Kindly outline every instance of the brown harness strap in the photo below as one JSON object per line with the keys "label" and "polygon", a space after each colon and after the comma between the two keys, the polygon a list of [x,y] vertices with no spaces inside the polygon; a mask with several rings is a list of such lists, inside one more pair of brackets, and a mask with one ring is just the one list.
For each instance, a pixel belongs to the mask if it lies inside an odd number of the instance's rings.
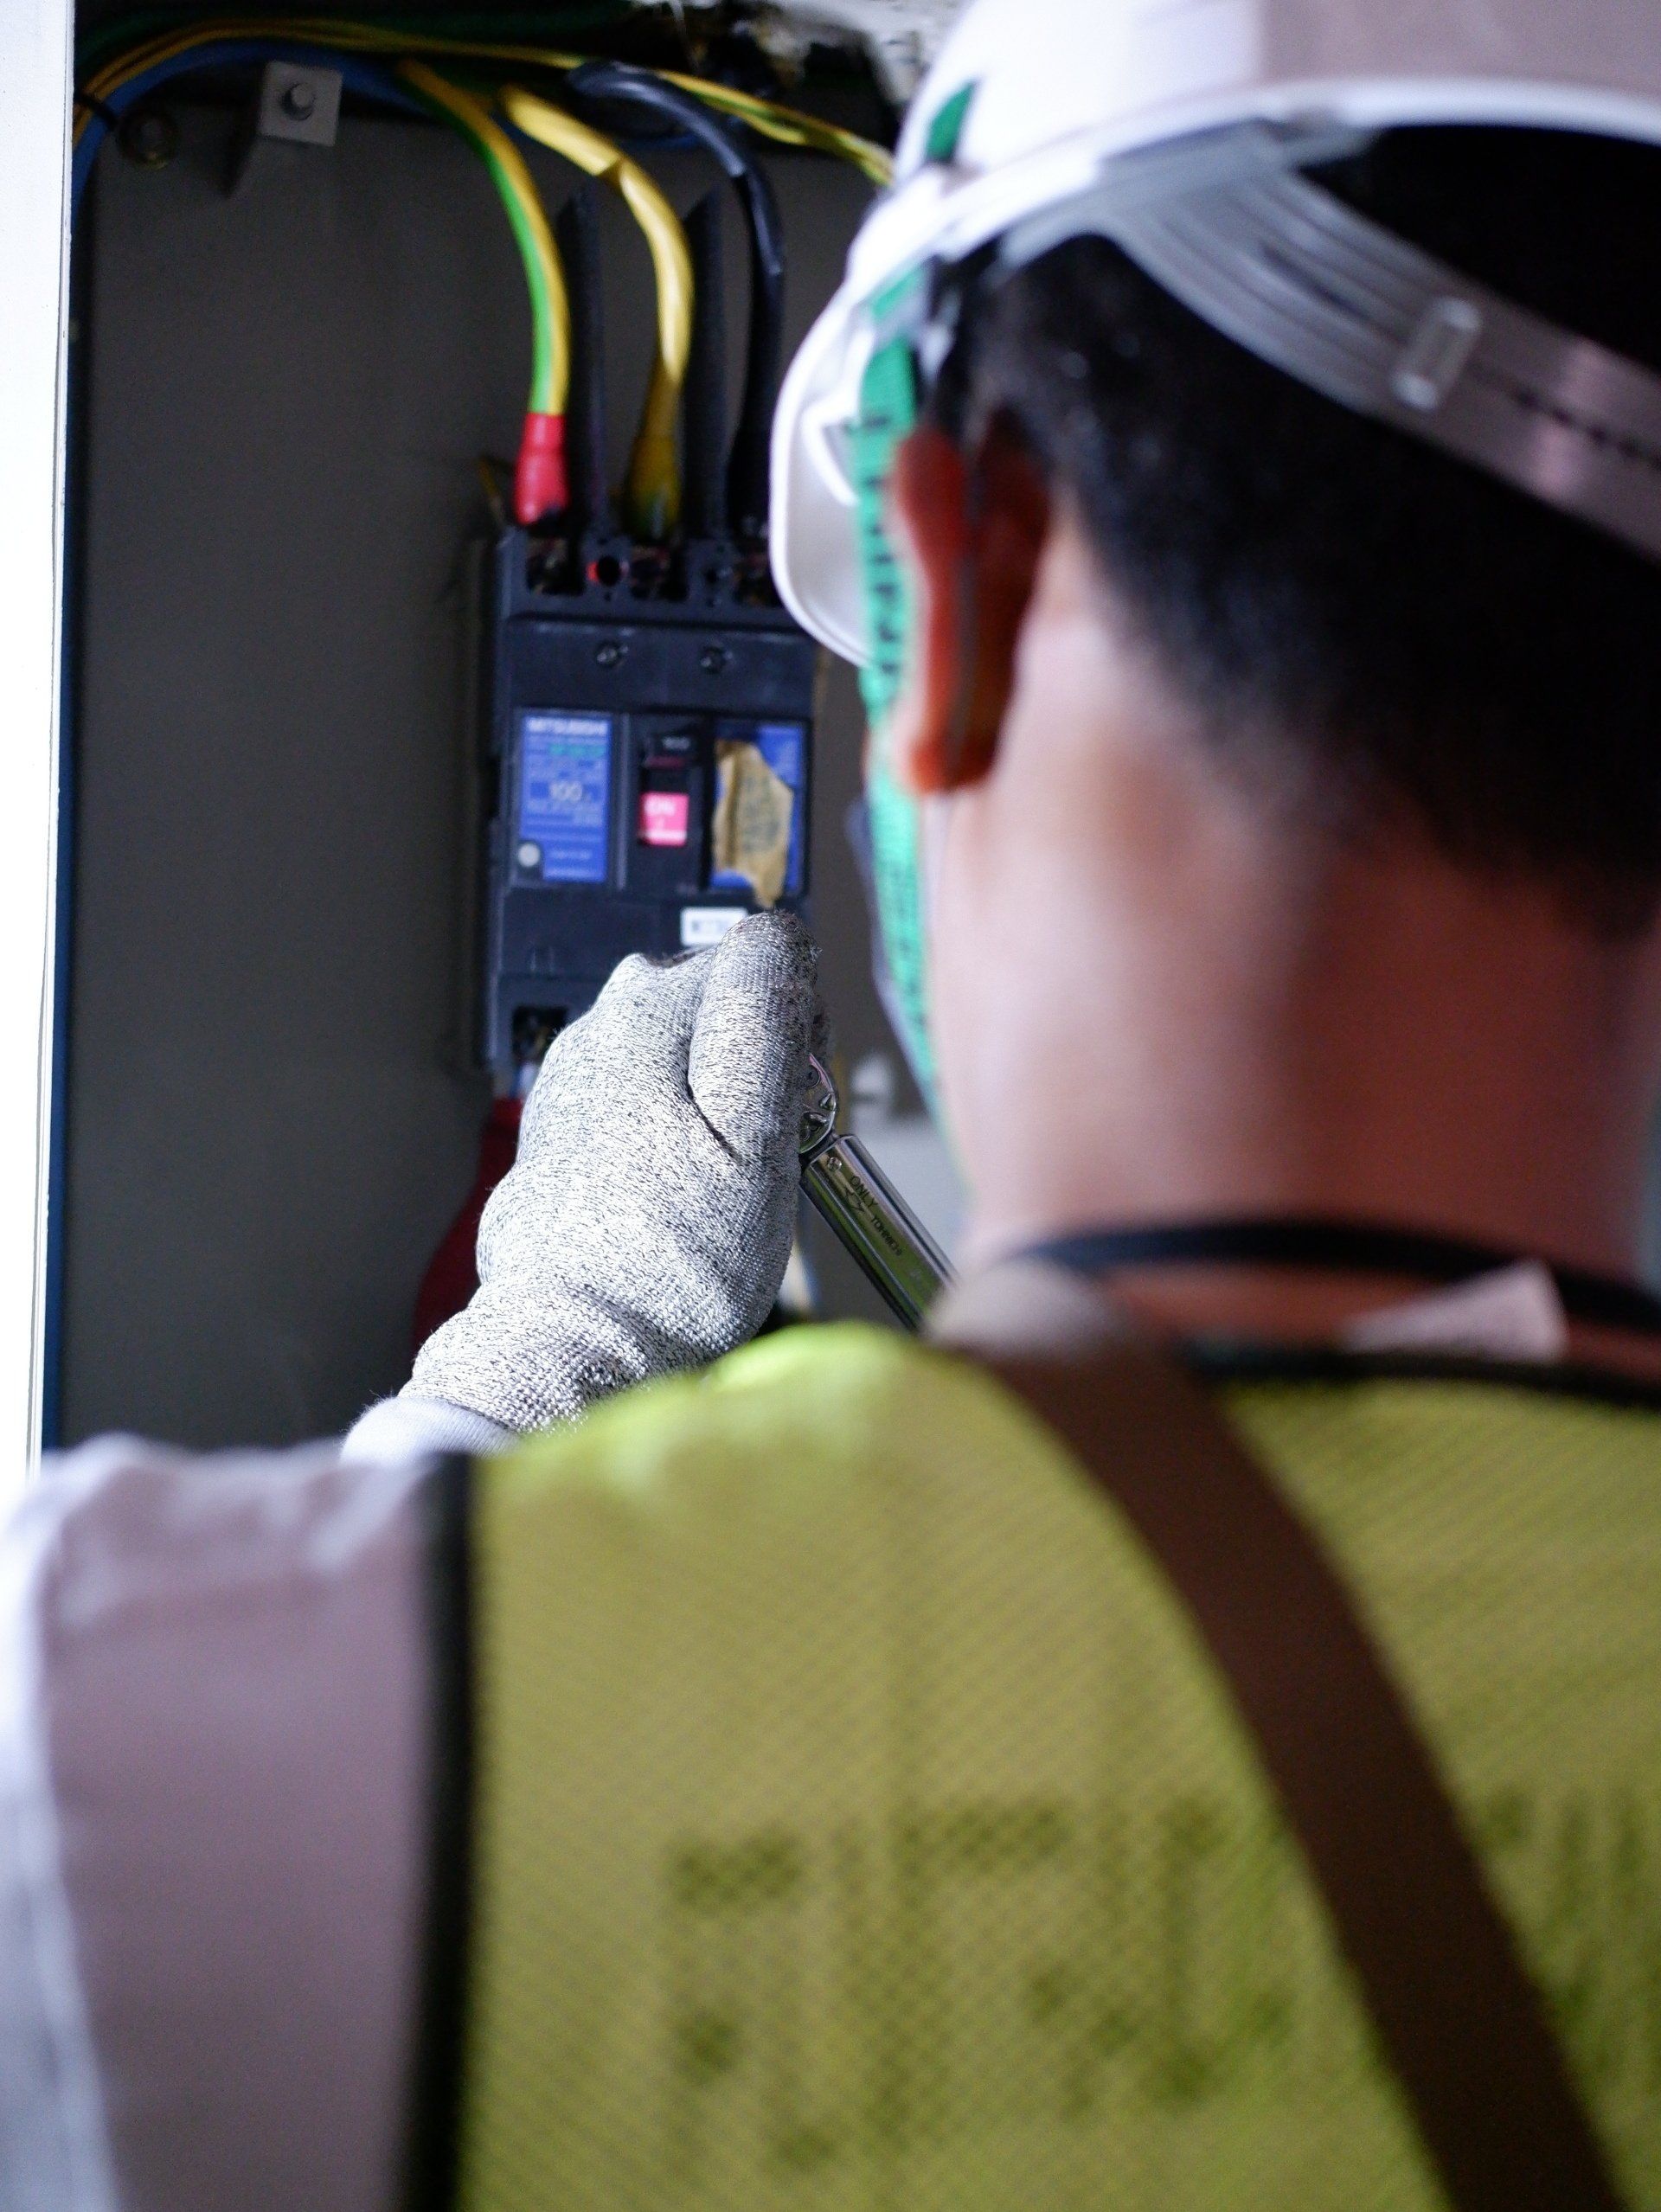
{"label": "brown harness strap", "polygon": [[1137,1529],[1186,1606],[1235,1695],[1310,1865],[1454,2212],[1620,2212],[1622,2202],[1535,1990],[1409,1713],[1324,1551],[1189,1374],[1171,1357],[1144,1343],[1118,1338],[1074,1357],[995,1357],[988,1363],[1060,1433]]}

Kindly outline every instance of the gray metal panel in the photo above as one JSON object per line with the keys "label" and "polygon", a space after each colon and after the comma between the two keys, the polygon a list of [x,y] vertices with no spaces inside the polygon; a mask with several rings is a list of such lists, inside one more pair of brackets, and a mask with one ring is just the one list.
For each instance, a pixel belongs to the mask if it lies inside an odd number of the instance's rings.
{"label": "gray metal panel", "polygon": [[[474,457],[512,453],[523,402],[528,340],[523,283],[507,228],[479,165],[447,133],[348,115],[333,151],[262,143],[234,198],[220,189],[234,119],[186,110],[180,157],[148,172],[106,151],[96,182],[67,1263],[65,1439],[117,1426],[200,1445],[285,1441],[338,1427],[406,1374],[410,1307],[421,1270],[471,1179],[484,1088],[465,1065],[459,1006],[470,976],[465,554],[485,526]],[[839,825],[857,779],[858,710],[850,679],[830,680],[818,758],[817,909],[835,1019],[849,1056],[890,1044],[867,978],[863,912]],[[789,157],[774,165],[792,251],[790,343],[834,283],[868,188],[839,166]],[[648,361],[651,289],[644,247],[621,210],[604,208],[613,433],[619,465]],[[690,157],[653,163],[683,208],[710,182]],[[553,208],[571,178],[552,157],[535,162]],[[726,225],[734,286],[743,282],[737,221]],[[837,1304],[862,1304],[837,1266]]]}

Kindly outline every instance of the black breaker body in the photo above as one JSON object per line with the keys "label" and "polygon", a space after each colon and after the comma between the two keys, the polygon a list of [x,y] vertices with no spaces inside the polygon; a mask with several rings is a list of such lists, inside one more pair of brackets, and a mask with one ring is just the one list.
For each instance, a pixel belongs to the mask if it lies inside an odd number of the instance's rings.
{"label": "black breaker body", "polygon": [[778,906],[801,912],[807,898],[818,650],[756,579],[754,561],[721,541],[689,542],[677,549],[673,575],[655,568],[624,540],[588,541],[554,589],[544,583],[546,555],[533,535],[514,528],[495,547],[488,676],[491,795],[485,860],[484,1057],[503,1082],[539,1057],[552,1035],[590,1005],[618,961],[632,952],[664,956],[709,945],[759,902],[754,882],[732,866],[732,838],[717,822],[717,798],[737,758],[764,780],[775,827],[789,814]]}

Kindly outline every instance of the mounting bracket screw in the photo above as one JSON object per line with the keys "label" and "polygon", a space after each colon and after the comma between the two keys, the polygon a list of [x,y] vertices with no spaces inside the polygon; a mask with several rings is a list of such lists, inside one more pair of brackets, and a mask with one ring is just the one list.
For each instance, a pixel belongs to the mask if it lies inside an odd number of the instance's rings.
{"label": "mounting bracket screw", "polygon": [[620,641],[609,640],[600,644],[596,649],[594,657],[597,665],[605,669],[616,668],[625,657],[626,648]]}
{"label": "mounting bracket screw", "polygon": [[724,671],[728,665],[730,656],[725,648],[713,644],[705,647],[700,653],[698,665],[702,672],[711,675],[717,675]]}
{"label": "mounting bracket screw", "polygon": [[142,168],[158,169],[173,161],[179,149],[180,131],[176,120],[168,110],[156,106],[144,106],[128,114],[120,126],[119,140],[122,152],[129,161]]}

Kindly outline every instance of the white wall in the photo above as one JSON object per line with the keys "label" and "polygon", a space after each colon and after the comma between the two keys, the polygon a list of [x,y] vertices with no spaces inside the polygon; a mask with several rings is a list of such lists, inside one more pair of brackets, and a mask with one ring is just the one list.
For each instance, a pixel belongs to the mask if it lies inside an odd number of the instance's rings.
{"label": "white wall", "polygon": [[0,6],[0,1508],[26,1481],[40,1429],[48,1086],[43,1079],[52,1020],[52,923],[55,885],[64,355],[67,257],[66,207],[71,42],[70,0],[5,0]]}

